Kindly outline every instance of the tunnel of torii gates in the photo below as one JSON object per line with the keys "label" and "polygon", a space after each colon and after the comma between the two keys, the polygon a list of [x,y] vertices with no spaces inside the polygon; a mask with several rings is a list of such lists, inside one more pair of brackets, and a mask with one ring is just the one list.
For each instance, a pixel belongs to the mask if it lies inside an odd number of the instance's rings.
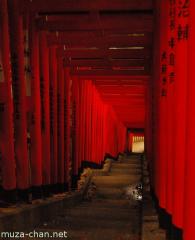
{"label": "tunnel of torii gates", "polygon": [[[112,1],[108,3],[99,0],[91,4],[76,4],[59,0],[31,0],[0,0],[0,117],[1,197],[6,201],[12,201],[15,197],[15,192],[23,196],[31,189],[34,195],[38,195],[40,188],[50,191],[64,191],[71,186],[71,178],[78,176],[84,160],[101,166],[106,154],[115,157],[119,154],[131,148],[132,135],[129,129],[144,129],[145,149],[145,154],[149,163],[152,188],[160,207],[166,214],[171,216],[173,225],[183,230],[184,240],[194,240],[195,198],[195,150],[195,73],[194,69],[195,49],[195,1],[183,0],[175,0],[143,1],[130,1],[124,5],[130,13],[133,6],[137,12],[141,11],[147,16],[135,18],[138,22],[128,22],[128,11],[124,15],[118,23],[118,18],[106,19],[106,5],[110,6],[113,15],[118,13],[117,5],[123,1]],[[109,35],[107,42],[99,41],[100,36],[90,36],[91,32],[86,32],[85,40],[79,32],[73,33],[75,29],[81,30],[84,22],[87,30],[94,27],[99,30],[104,27],[105,31],[101,32],[101,36],[108,34],[110,28],[115,29],[119,26],[123,30],[123,24],[130,29],[128,35],[130,44],[134,43],[136,47],[121,50],[124,54],[131,51],[132,61],[121,67],[116,64],[108,67],[106,61],[93,66],[93,58],[97,58],[95,49],[91,49],[92,55],[87,49],[85,61],[76,57],[80,46],[91,41],[101,43],[104,48],[103,55],[107,52],[114,54],[118,50],[109,48]],[[54,13],[59,12],[66,12],[66,8],[72,10],[76,23],[67,20],[69,16]],[[85,16],[85,7],[92,12],[92,23]],[[139,65],[136,59],[140,52],[145,54],[145,61],[142,56]],[[66,44],[66,38],[71,40],[72,45]],[[151,43],[148,39],[148,32],[152,35]],[[75,13],[81,9],[81,16]],[[99,18],[98,25],[93,24]],[[145,40],[147,46],[139,47],[143,45]],[[69,64],[71,59],[74,64]],[[74,45],[75,49],[70,48]]]}

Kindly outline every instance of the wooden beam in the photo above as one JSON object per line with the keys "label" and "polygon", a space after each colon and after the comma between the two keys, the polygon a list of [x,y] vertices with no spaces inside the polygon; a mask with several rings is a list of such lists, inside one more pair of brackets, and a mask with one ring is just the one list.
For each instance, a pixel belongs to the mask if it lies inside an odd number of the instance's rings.
{"label": "wooden beam", "polygon": [[146,48],[138,50],[134,49],[110,49],[96,49],[92,50],[86,49],[70,49],[64,50],[63,47],[59,47],[58,52],[58,56],[61,57],[73,58],[77,58],[77,60],[80,60],[89,58],[89,60],[93,58],[103,58],[108,57],[116,60],[129,59],[146,59],[150,58],[152,54],[152,50],[150,48]]}
{"label": "wooden beam", "polygon": [[136,129],[134,128],[144,129],[145,125],[145,124],[144,120],[142,123],[134,123],[136,124],[132,123],[132,124],[127,122],[123,122],[124,124],[127,128],[131,128]]}
{"label": "wooden beam", "polygon": [[134,122],[128,121],[130,122],[126,121],[123,121],[124,125],[128,128],[144,128],[145,127],[145,123],[144,118],[143,120],[138,122],[139,121]]}
{"label": "wooden beam", "polygon": [[[110,104],[114,107],[113,108],[117,110],[118,112],[120,110],[126,112],[127,114],[129,109],[131,111],[133,108],[132,109],[130,105],[125,105],[127,106],[123,105],[118,105],[118,106],[114,103]],[[138,108],[144,110],[145,109],[145,105],[144,104],[140,105],[138,104],[134,104],[134,108]]]}
{"label": "wooden beam", "polygon": [[137,92],[132,92],[130,93],[131,92],[116,91],[118,90],[114,91],[113,92],[113,88],[112,91],[102,91],[101,94],[104,98],[104,96],[109,97],[111,97],[116,95],[116,99],[117,97],[120,98],[121,96],[125,96],[129,98],[144,98],[145,96],[145,95],[142,91],[141,93]]}
{"label": "wooden beam", "polygon": [[126,125],[127,123],[129,127],[133,128],[133,126],[139,128],[141,128],[142,124],[144,128],[145,118],[145,116],[144,115],[136,118],[121,117],[120,114],[117,114],[119,118],[121,121],[126,123]]}
{"label": "wooden beam", "polygon": [[[130,95],[127,101],[127,103],[125,103],[125,101],[120,98],[115,98],[108,96],[106,96],[106,97],[101,94],[103,93],[100,93],[103,99],[106,100],[110,101],[119,105],[119,106],[121,105],[128,106],[130,102],[131,104],[132,102],[136,103],[141,104],[141,105],[145,103],[145,97],[144,93],[142,96],[139,97],[131,96]],[[122,97],[122,94],[121,95]]]}
{"label": "wooden beam", "polygon": [[129,75],[133,76],[140,75],[150,75],[150,73],[146,71],[142,70],[114,70],[110,69],[90,70],[78,70],[72,69],[71,72],[72,75],[85,76],[92,76],[94,75],[99,76],[103,76],[107,75],[110,76],[114,76],[119,75],[117,76],[125,75]]}
{"label": "wooden beam", "polygon": [[151,10],[153,7],[153,1],[151,0],[137,0],[135,1],[131,0],[127,1],[115,0],[110,1],[100,0],[94,0],[92,1],[86,0],[35,0],[31,1],[29,0],[20,0],[19,2],[21,11],[26,12],[26,11],[47,12],[57,12],[78,11],[82,11],[103,10],[101,11],[108,10],[116,11],[123,10]]}
{"label": "wooden beam", "polygon": [[133,111],[135,112],[130,112],[128,115],[120,113],[119,111],[118,114],[119,115],[121,119],[128,121],[129,120],[131,121],[141,119],[139,120],[143,119],[144,121],[144,117],[145,113],[144,111],[140,112],[139,112]]}
{"label": "wooden beam", "polygon": [[[89,77],[89,80],[93,80],[96,85],[107,84],[118,84],[130,86],[142,86],[146,87],[151,78],[151,76],[145,76],[141,75],[133,76],[122,75],[120,76],[93,76]],[[86,79],[86,77],[85,76],[81,76],[78,78],[82,79],[82,78]]]}
{"label": "wooden beam", "polygon": [[[143,104],[134,104],[133,106],[132,104],[128,106],[129,105],[118,105],[118,106],[114,103],[110,104],[115,108],[122,111],[125,110],[125,112],[128,112],[128,109],[130,109],[130,112],[132,108],[133,109],[132,105],[133,107],[134,105],[134,108],[138,108],[143,110],[144,108],[145,110],[145,105]],[[129,106],[130,108],[128,108]]]}
{"label": "wooden beam", "polygon": [[140,67],[148,65],[148,62],[143,60],[117,60],[101,59],[97,60],[95,59],[87,60],[89,59],[77,60],[70,60],[67,58],[65,58],[64,62],[64,66],[75,67],[103,67],[107,66],[114,67]]}
{"label": "wooden beam", "polygon": [[130,105],[134,105],[135,107],[140,106],[146,107],[145,106],[144,102],[143,104],[137,103],[132,104],[134,103],[130,103],[129,105],[125,105],[119,104],[121,105],[118,104],[117,106],[117,103],[112,102],[114,103],[106,102],[108,103],[112,105],[112,106],[117,108],[118,106],[119,110],[122,105],[124,108],[128,108]]}
{"label": "wooden beam", "polygon": [[104,101],[108,101],[110,102],[120,104],[118,105],[123,105],[125,102],[126,100],[127,102],[128,103],[134,102],[139,103],[145,103],[145,99],[144,96],[136,97],[131,97],[124,99],[123,96],[117,98],[112,96],[105,96],[101,95],[102,99],[106,100]]}
{"label": "wooden beam", "polygon": [[111,97],[106,97],[101,95],[102,99],[106,101],[111,103],[115,103],[117,105],[132,104],[130,103],[139,104],[143,104],[145,103],[145,99],[144,97],[134,98],[136,97],[132,98],[132,97],[130,98],[129,96],[129,98],[122,96],[119,98],[112,97],[110,96]]}
{"label": "wooden beam", "polygon": [[[118,106],[120,108],[120,106],[124,105],[123,104],[119,104],[117,105],[117,103],[116,102],[106,101],[105,99],[105,102],[113,106],[113,107],[117,106],[116,107]],[[137,103],[129,102],[129,106],[131,105],[135,105],[136,107],[136,105],[140,105],[144,106],[144,103]],[[126,105],[127,106],[128,108],[128,105]]]}
{"label": "wooden beam", "polygon": [[141,117],[144,116],[145,112],[144,110],[140,110],[132,109],[128,112],[124,111],[124,112],[119,110],[119,111],[116,112],[119,114],[120,114],[120,118],[123,118],[128,120],[128,118],[131,119],[137,119],[139,117],[143,118]]}
{"label": "wooden beam", "polygon": [[140,106],[130,107],[129,110],[126,106],[126,108],[123,108],[121,105],[121,109],[119,106],[118,108],[114,107],[113,107],[116,111],[121,113],[121,116],[129,116],[130,114],[130,117],[132,113],[138,113],[136,114],[141,115],[145,113],[145,109],[144,106]]}
{"label": "wooden beam", "polygon": [[135,121],[139,119],[140,120],[144,120],[145,112],[143,111],[138,112],[134,111],[132,111],[127,114],[124,113],[126,112],[123,113],[119,111],[114,110],[116,111],[116,112],[120,117],[121,120],[122,118],[124,122],[124,120],[129,121],[129,120],[132,121],[134,120]]}
{"label": "wooden beam", "polygon": [[92,47],[97,47],[101,48],[102,46],[115,47],[132,47],[147,46],[151,46],[152,44],[152,38],[151,34],[146,34],[143,36],[130,36],[126,35],[112,36],[106,35],[108,36],[102,36],[99,31],[89,32],[82,31],[80,32],[68,32],[53,32],[48,34],[48,44],[51,45],[64,45],[68,48],[71,48],[75,46],[78,46],[78,38],[79,40],[79,46],[84,46],[89,48]]}
{"label": "wooden beam", "polygon": [[[97,82],[99,83],[103,83],[108,81],[108,83],[110,82],[114,83],[123,84],[138,84],[147,83],[147,81],[151,79],[151,76],[141,76],[143,75],[137,76],[130,76],[122,75],[120,76],[95,76],[92,78],[97,84]],[[82,76],[81,77],[82,79]]]}
{"label": "wooden beam", "polygon": [[139,33],[144,32],[152,32],[153,30],[153,17],[152,15],[144,14],[136,14],[130,15],[126,14],[128,15],[101,16],[98,20],[93,17],[90,17],[93,15],[75,16],[64,15],[60,17],[48,17],[46,18],[44,17],[37,20],[37,25],[38,29],[44,30],[57,31],[75,31],[80,30],[78,31],[85,30],[99,30],[106,29],[104,30],[115,29],[128,29],[130,33],[131,31]]}
{"label": "wooden beam", "polygon": [[[128,85],[117,85],[120,87],[118,87],[119,89],[126,89],[126,91],[130,91],[131,93],[131,91],[140,92],[146,92],[146,89],[144,85],[141,84],[143,83],[136,83],[136,85],[131,84],[133,85],[132,86],[130,85],[126,86]],[[95,83],[98,90],[99,88],[100,92],[102,90],[112,89],[116,89],[118,88],[117,87],[115,87],[115,88],[108,84],[109,85],[105,85],[105,84],[111,82],[109,81],[110,80],[106,81],[107,82],[103,84],[99,84]]]}
{"label": "wooden beam", "polygon": [[96,85],[103,84],[120,84],[130,86],[142,86],[146,87],[151,79],[151,75],[135,75],[137,76],[129,75],[110,75],[112,76],[106,75],[97,75],[99,76],[93,75],[88,76],[82,75],[84,76],[77,76],[80,80],[84,79],[85,80],[92,80]]}
{"label": "wooden beam", "polygon": [[130,86],[132,85],[127,86],[129,85],[120,85],[116,84],[118,85],[102,84],[96,84],[97,89],[102,90],[117,90],[122,91],[124,90],[126,92],[141,92],[145,93],[146,91],[146,90],[145,86],[140,85]]}
{"label": "wooden beam", "polygon": [[[145,114],[143,114],[139,116],[131,117],[131,116],[133,113],[131,115],[127,116],[121,116],[120,113],[117,113],[117,114],[122,121],[129,122],[129,123],[132,122],[142,122],[143,121],[144,123],[145,118]],[[136,115],[136,113],[133,114]]]}
{"label": "wooden beam", "polygon": [[106,90],[98,88],[98,89],[101,93],[101,95],[109,94],[110,93],[116,94],[127,95],[130,99],[133,95],[134,94],[140,94],[144,97],[145,97],[145,93],[146,92],[142,91],[137,92],[139,91],[133,92],[133,93],[127,90],[127,91],[119,89],[115,89],[111,88],[113,89],[108,89]]}

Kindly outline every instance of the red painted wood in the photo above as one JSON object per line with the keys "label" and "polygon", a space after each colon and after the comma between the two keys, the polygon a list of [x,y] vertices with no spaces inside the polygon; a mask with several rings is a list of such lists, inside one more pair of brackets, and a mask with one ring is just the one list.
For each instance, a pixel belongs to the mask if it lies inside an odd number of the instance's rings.
{"label": "red painted wood", "polygon": [[81,94],[80,89],[80,85],[79,78],[78,77],[74,78],[76,79],[75,84],[76,92],[74,93],[76,93],[75,97],[76,103],[76,155],[77,169],[77,173],[78,175],[78,170],[79,170],[81,166],[80,151],[81,145],[80,140],[79,136],[80,137],[81,124],[80,120],[81,114],[81,107],[80,96]]}
{"label": "red painted wood", "polygon": [[[111,16],[104,12],[82,15],[81,19],[79,15],[66,14],[59,16],[49,15],[43,17],[38,10],[48,9],[53,12],[55,8],[59,10],[59,5],[46,1],[24,1],[19,1],[21,12],[26,8],[25,19],[29,12],[33,12],[35,18],[30,19],[30,53],[32,77],[31,81],[32,95],[28,97],[30,101],[28,109],[32,114],[30,130],[32,143],[31,156],[32,186],[38,186],[48,184],[62,183],[69,180],[70,157],[73,162],[73,174],[77,175],[83,160],[101,163],[106,153],[116,156],[125,149],[126,127],[145,127],[146,104],[145,103],[146,91],[145,87],[150,79],[150,64],[151,50],[150,46],[151,40],[151,34],[145,33],[145,29],[151,33],[153,18],[152,14],[122,14],[113,12]],[[121,1],[115,1],[111,4],[99,0],[91,3],[80,1],[76,4],[68,2],[62,4],[60,11],[66,6],[71,6],[90,9],[99,9],[110,10],[106,8],[118,10],[125,10],[132,6],[139,9],[148,6],[148,1],[139,0],[135,3],[121,3]],[[55,33],[41,32],[34,24],[36,20],[37,26],[49,29],[71,29],[69,33]],[[139,46],[144,45],[144,49],[109,49],[114,43],[124,47],[127,43],[131,46]],[[75,34],[81,34],[73,30],[84,29],[82,41],[77,43]],[[128,32],[132,29],[139,32],[143,30],[146,35],[138,36],[133,36]],[[97,21],[97,16],[104,26],[104,37],[95,30],[103,30],[101,25]],[[96,45],[100,49],[82,49],[84,43],[88,46]],[[70,132],[71,123],[70,110],[72,104],[72,132]],[[94,34],[98,36],[91,40],[86,37]],[[63,71],[66,66],[75,66],[75,68]],[[93,31],[86,33],[87,28]],[[62,45],[65,40],[65,51]],[[101,58],[93,61],[91,58]],[[103,67],[102,70],[94,67]],[[135,20],[133,26],[131,20]],[[47,39],[50,45],[48,49]],[[140,66],[146,68],[141,70]],[[70,33],[70,37],[65,37]],[[72,153],[71,145],[72,140]]]}
{"label": "red painted wood", "polygon": [[95,137],[96,123],[96,111],[97,113],[96,106],[96,94],[94,85],[92,85],[92,93],[93,91],[92,100],[92,110],[91,125],[91,160],[95,162],[96,162],[95,159],[95,153],[96,155],[95,148],[95,139],[96,135]]}
{"label": "red painted wood", "polygon": [[[188,71],[188,41],[182,34],[181,38],[183,39],[179,39],[178,30],[181,24],[183,30],[188,23],[188,16],[185,17],[178,12],[177,17],[176,25],[177,33],[176,58],[176,71],[175,94],[175,109],[176,113],[175,122],[175,151],[174,160],[173,183],[174,186],[173,191],[173,223],[178,227],[183,227],[184,201],[184,179],[185,175],[186,155],[186,141],[188,137],[186,134],[186,107],[187,93]],[[183,6],[184,2],[177,1],[176,6],[178,10]]]}
{"label": "red painted wood", "polygon": [[41,118],[42,140],[42,146],[43,176],[43,185],[47,185],[51,183],[51,154],[50,147],[51,149],[50,126],[50,89],[49,66],[49,49],[47,45],[46,37],[46,33],[41,31],[40,36],[40,68],[41,90],[41,110],[42,114]]}
{"label": "red painted wood", "polygon": [[74,77],[72,83],[72,142],[73,140],[72,145],[73,145],[72,149],[73,167],[73,171],[74,175],[76,175],[78,174],[78,170],[80,166],[79,157],[79,91],[78,78]]}
{"label": "red painted wood", "polygon": [[153,18],[152,14],[145,14],[143,13],[139,14],[135,14],[113,15],[111,18],[110,15],[99,15],[99,20],[102,24],[97,24],[97,19],[92,15],[88,14],[80,16],[79,15],[69,16],[71,15],[47,16],[47,22],[45,16],[37,20],[37,28],[41,30],[58,31],[85,31],[98,30],[103,29],[107,30],[114,29],[121,29],[119,30],[127,29],[131,32],[137,33],[144,32],[152,32],[153,26]]}
{"label": "red painted wood", "polygon": [[89,87],[90,91],[89,89],[90,93],[89,98],[89,134],[88,145],[89,153],[88,158],[90,162],[91,156],[92,158],[92,153],[90,145],[91,145],[92,141],[92,112],[93,104],[92,106],[93,94],[94,94],[92,89],[93,89],[92,83],[91,81]]}
{"label": "red painted wood", "polygon": [[107,59],[109,58],[103,59],[84,59],[80,60],[76,58],[77,59],[74,59],[66,58],[64,62],[65,66],[74,67],[82,67],[80,68],[91,67],[104,68],[105,66],[114,67],[133,67],[131,68],[138,67],[148,67],[148,69],[150,64],[149,62],[145,60],[145,61],[141,59],[142,60],[136,60],[132,59],[128,60],[124,59]]}
{"label": "red painted wood", "polygon": [[64,2],[63,0],[56,0],[54,3],[53,0],[44,0],[46,1],[33,0],[32,2],[28,0],[20,0],[20,5],[21,11],[28,11],[28,10],[40,12],[49,12],[47,11],[55,12],[72,11],[73,9],[76,11],[80,11],[101,10],[133,10],[131,9],[140,10],[148,10],[152,9],[153,5],[153,4],[152,0],[147,1],[143,0],[138,0],[135,2],[133,1],[121,2],[121,0],[115,0],[111,2],[106,2],[103,0],[98,0],[91,2],[82,0],[77,2],[69,1]]}
{"label": "red painted wood", "polygon": [[[175,62],[177,62],[177,59],[172,59],[172,56],[177,57],[176,47],[177,43],[176,44],[177,34],[177,26],[173,26],[173,24],[176,20],[177,12],[175,16],[170,14],[171,13],[177,10],[177,5],[173,2],[169,2],[168,11],[169,11],[168,22],[168,51],[167,49],[168,57],[168,62],[167,71],[168,69],[167,82],[168,87],[167,90],[167,98],[168,102],[167,111],[167,131],[169,132],[167,140],[167,183],[168,181],[167,188],[167,196],[166,209],[169,214],[174,214],[173,210],[174,208],[174,199],[173,195],[175,187],[174,178],[173,179],[175,170],[174,167],[174,162],[177,164],[178,159],[175,158],[175,153],[179,147],[176,145],[177,140],[175,140],[176,136],[176,130],[175,128],[177,124],[177,117],[178,117],[176,109],[176,97],[175,99],[176,86],[178,82],[177,77],[176,81],[172,73],[177,75],[176,71]],[[180,131],[178,127],[177,131]]]}
{"label": "red painted wood", "polygon": [[92,121],[93,117],[92,119],[93,109],[93,94],[94,96],[93,86],[91,82],[90,87],[90,98],[89,103],[90,101],[89,108],[89,115],[90,113],[89,120],[89,140],[88,144],[89,152],[89,162],[90,160],[91,158],[92,160],[92,148],[90,147],[92,143],[93,139],[92,138]]}
{"label": "red painted wood", "polygon": [[18,2],[17,0],[9,1],[9,14],[10,32],[11,52],[12,72],[13,90],[14,112],[14,127],[15,149],[16,166],[17,182],[17,188],[21,189],[25,189],[29,188],[29,163],[27,145],[27,120],[26,116],[27,112],[26,101],[26,87],[24,67],[24,45],[23,38],[24,40],[23,25],[23,18],[19,15]]}
{"label": "red painted wood", "polygon": [[11,74],[10,55],[9,38],[8,17],[7,12],[7,0],[0,0],[0,27],[3,33],[4,34],[0,34],[0,46],[2,61],[3,74],[5,83],[5,100],[2,113],[1,111],[1,123],[0,130],[1,128],[0,143],[0,148],[2,156],[2,185],[5,190],[11,190],[16,188],[16,177],[15,166],[14,149],[14,145],[13,118],[12,120],[13,112],[13,101],[11,91],[11,83],[12,79]]}
{"label": "red painted wood", "polygon": [[39,34],[36,30],[36,29],[34,25],[34,20],[33,15],[30,19],[29,24],[30,24],[29,29],[30,29],[29,36],[30,39],[29,44],[30,54],[31,76],[31,107],[32,112],[31,113],[30,133],[31,139],[31,182],[32,186],[41,186],[42,184],[42,147],[41,124],[41,106],[40,91],[40,87],[39,56]]}
{"label": "red painted wood", "polygon": [[70,185],[70,177],[71,159],[71,152],[70,146],[71,142],[70,141],[71,134],[70,117],[71,119],[70,112],[70,107],[71,101],[70,90],[71,92],[70,83],[70,79],[69,70],[67,67],[64,72],[65,76],[64,77],[65,84],[64,82],[65,88],[65,107],[64,111],[65,117],[64,116],[65,126],[65,140],[64,144],[65,152],[65,182],[69,184],[67,185]]}
{"label": "red painted wood", "polygon": [[[146,58],[150,61],[151,52],[151,48],[137,49],[139,50],[133,49],[114,49],[116,50],[108,49],[85,49],[87,50],[79,49],[65,49],[64,51],[64,47],[59,47],[58,54],[58,55],[62,57],[83,58],[103,58],[107,56],[113,59],[122,59],[126,58],[133,59],[142,59]],[[102,74],[100,78],[107,76],[107,79],[111,78],[112,79],[116,78],[115,74],[110,76],[106,74]],[[142,74],[137,74],[137,77],[149,78],[149,76],[142,76]],[[130,74],[124,77],[130,78]],[[97,78],[97,75],[94,75],[94,78]],[[122,73],[119,75],[127,75]],[[135,78],[136,80],[136,74],[135,76],[134,74]]]}
{"label": "red painted wood", "polygon": [[145,76],[150,75],[150,72],[146,70],[136,70],[132,69],[128,70],[124,69],[115,69],[117,70],[105,68],[99,70],[95,69],[89,70],[79,70],[76,68],[77,69],[73,69],[71,72],[72,75],[81,76],[94,76],[92,75],[99,76],[104,75],[111,76],[109,75],[114,76],[119,75],[117,76],[125,75],[129,76],[130,75],[134,76],[138,75],[138,76],[142,75]]}
{"label": "red painted wood", "polygon": [[49,48],[49,71],[50,93],[50,136],[51,144],[50,142],[51,150],[51,181],[52,185],[57,183],[58,165],[58,143],[57,126],[58,122],[57,103],[57,64],[56,47],[54,46]]}
{"label": "red painted wood", "polygon": [[[118,121],[114,112],[111,108],[107,107],[107,111],[105,111],[105,105],[102,100],[94,84],[89,80],[84,80],[80,81],[80,78],[74,79],[73,94],[74,92],[73,99],[75,99],[75,89],[80,90],[79,94],[80,98],[80,102],[79,107],[80,108],[79,115],[80,124],[78,130],[78,140],[76,144],[77,148],[79,148],[78,154],[75,157],[74,163],[75,167],[75,175],[83,160],[91,161],[96,163],[100,163],[103,159],[106,152],[116,156],[120,149],[124,150],[125,140],[121,139],[122,143],[120,145],[120,137],[125,139],[125,129],[123,125]],[[85,93],[87,95],[84,97]],[[86,106],[83,105],[86,103]],[[86,129],[83,127],[86,126]]]}
{"label": "red painted wood", "polygon": [[167,179],[167,126],[167,103],[168,105],[167,98],[167,66],[168,62],[167,55],[167,45],[168,47],[167,38],[167,31],[168,23],[167,25],[168,11],[168,1],[162,1],[164,0],[160,1],[160,10],[161,8],[160,17],[160,30],[161,28],[160,35],[161,42],[160,49],[160,101],[159,105],[160,109],[159,136],[160,140],[159,145],[159,168],[160,172],[159,181],[159,201],[160,207],[166,209],[166,201]]}
{"label": "red painted wood", "polygon": [[145,35],[143,36],[133,36],[131,37],[126,34],[117,35],[107,34],[105,32],[105,37],[103,37],[101,33],[97,31],[94,30],[89,32],[85,31],[81,33],[72,31],[66,32],[58,32],[56,35],[56,32],[50,32],[47,37],[49,45],[51,44],[58,45],[64,45],[68,48],[71,48],[75,46],[78,46],[78,38],[80,45],[86,46],[85,47],[104,46],[106,40],[109,46],[116,46],[120,47],[133,46],[131,47],[140,46],[149,46],[151,45],[152,37],[150,33],[145,33]]}
{"label": "red painted wood", "polygon": [[187,97],[186,122],[186,144],[185,167],[185,178],[184,187],[185,185],[184,194],[184,209],[183,207],[184,219],[183,223],[184,231],[184,240],[191,240],[194,235],[194,227],[195,207],[194,203],[195,195],[195,191],[193,191],[194,187],[194,173],[195,165],[194,158],[195,160],[194,144],[195,138],[194,140],[195,128],[195,110],[194,105],[195,101],[195,97],[194,90],[195,92],[194,70],[195,48],[194,42],[195,38],[195,2],[191,0],[189,8],[190,6],[189,12],[190,10],[189,22],[190,30],[189,28],[188,53],[188,63],[189,63],[187,67],[188,71],[188,75],[187,90],[188,88]]}
{"label": "red painted wood", "polygon": [[81,157],[82,161],[85,160],[86,160],[85,157],[85,153],[86,137],[86,129],[88,126],[86,124],[86,118],[87,102],[87,92],[86,92],[87,87],[87,83],[85,80],[83,83],[83,95],[82,99],[83,103],[82,102],[83,106],[83,112],[82,119],[83,117],[82,126],[82,136],[81,143],[82,141]]}
{"label": "red painted wood", "polygon": [[57,104],[58,110],[57,108],[58,116],[58,124],[57,128],[58,142],[58,183],[59,183],[63,184],[65,175],[64,173],[65,167],[65,163],[64,158],[65,160],[64,146],[65,142],[64,141],[64,133],[65,129],[64,114],[64,97],[65,85],[64,80],[65,82],[64,75],[63,59],[58,59],[57,66],[57,72],[58,70],[57,79]]}
{"label": "red painted wood", "polygon": [[87,82],[83,81],[85,82],[80,81],[80,78],[79,80],[81,84],[80,88],[81,90],[80,98],[81,108],[80,106],[81,113],[80,111],[81,118],[80,133],[81,141],[80,158],[81,164],[83,160],[84,162],[84,152],[85,136],[85,114],[86,116],[85,109],[86,105],[85,104],[85,83]]}
{"label": "red painted wood", "polygon": [[157,67],[153,70],[152,81],[152,89],[153,101],[154,112],[156,112],[152,115],[153,127],[153,144],[154,148],[153,157],[153,166],[154,174],[152,180],[153,187],[155,192],[156,196],[159,197],[160,188],[159,181],[160,169],[159,164],[160,166],[159,159],[159,146],[160,148],[159,139],[159,130],[160,132],[159,124],[160,120],[159,122],[160,115],[159,117],[160,108],[159,110],[160,90],[160,39],[160,32],[161,30],[159,26],[160,26],[160,16],[159,18],[160,10],[159,1],[155,1],[155,16],[156,22],[155,20],[154,35],[154,44],[153,61],[155,62],[156,66]]}

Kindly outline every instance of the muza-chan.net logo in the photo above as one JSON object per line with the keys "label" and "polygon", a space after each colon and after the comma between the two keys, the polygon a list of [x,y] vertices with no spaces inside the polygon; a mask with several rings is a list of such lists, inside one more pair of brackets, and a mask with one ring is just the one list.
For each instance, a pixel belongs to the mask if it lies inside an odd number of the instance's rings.
{"label": "muza-chan.net logo", "polygon": [[66,231],[58,232],[38,232],[34,230],[34,231],[28,233],[20,232],[0,232],[0,239],[6,240],[7,239],[21,239],[26,237],[31,238],[38,238],[42,239],[53,238],[65,239],[68,238],[67,233]]}

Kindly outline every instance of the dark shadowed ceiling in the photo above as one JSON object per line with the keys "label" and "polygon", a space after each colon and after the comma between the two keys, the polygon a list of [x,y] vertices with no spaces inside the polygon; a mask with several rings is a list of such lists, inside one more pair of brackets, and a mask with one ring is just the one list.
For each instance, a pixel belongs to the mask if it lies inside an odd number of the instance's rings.
{"label": "dark shadowed ceiling", "polygon": [[23,13],[35,13],[37,30],[47,31],[48,45],[55,45],[58,49],[58,56],[64,58],[64,67],[70,67],[71,74],[79,76],[81,80],[86,79],[93,80],[97,87],[104,101],[112,105],[120,119],[129,127],[144,127],[146,89],[150,80],[152,55],[153,27],[153,0],[20,0],[20,8]]}

